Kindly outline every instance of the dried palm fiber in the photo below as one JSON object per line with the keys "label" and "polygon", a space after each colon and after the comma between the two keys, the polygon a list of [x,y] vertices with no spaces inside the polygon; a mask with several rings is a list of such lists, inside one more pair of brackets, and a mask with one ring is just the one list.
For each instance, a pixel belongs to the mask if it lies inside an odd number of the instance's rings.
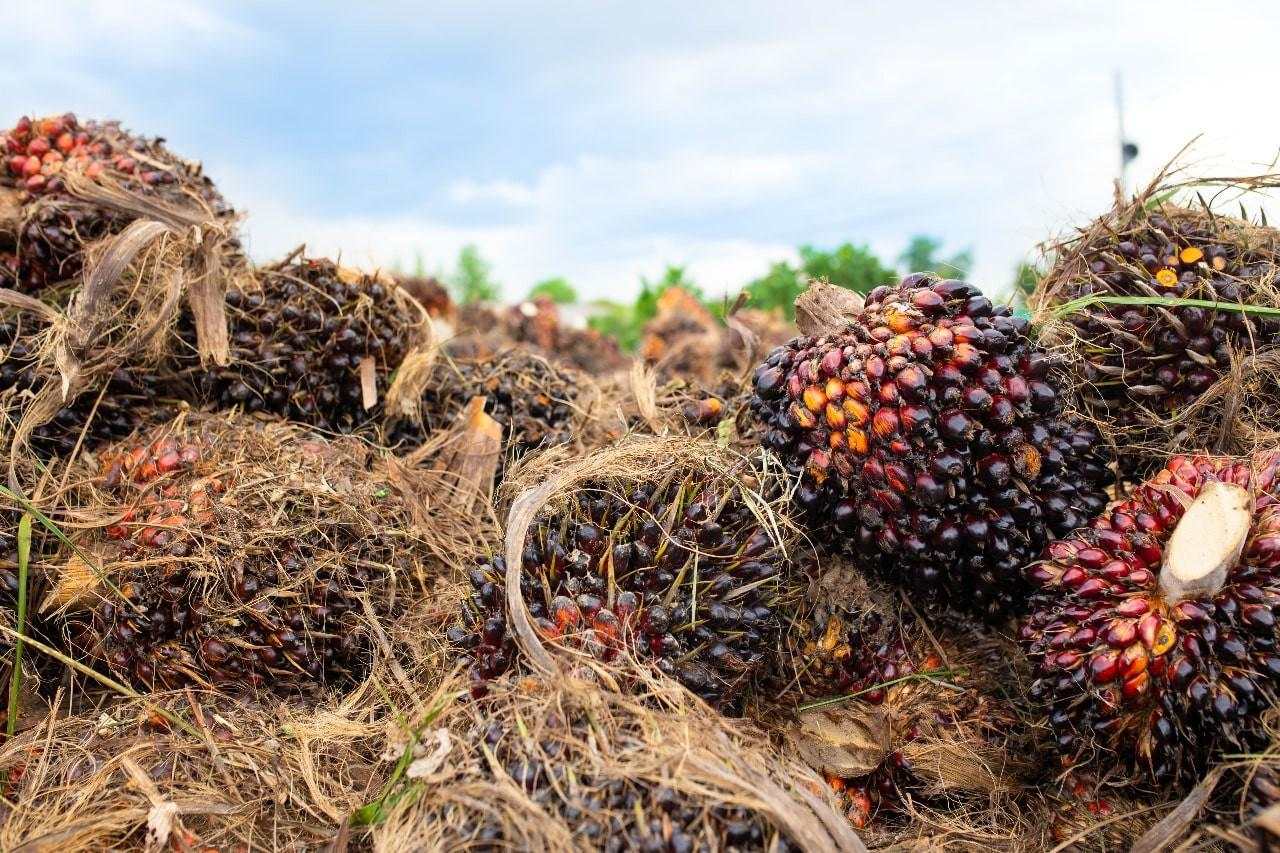
{"label": "dried palm fiber", "polygon": [[924,622],[901,595],[866,578],[847,562],[831,560],[809,561],[784,577],[783,632],[770,672],[772,690],[763,693],[775,713],[781,709],[792,745],[839,790],[847,815],[857,825],[902,825],[901,814],[915,805],[941,812],[987,806],[998,808],[1026,781],[1030,770],[1026,757],[1031,745],[1019,726],[1019,697],[1008,689],[1019,680],[1012,663],[1015,649],[964,620]]}
{"label": "dried palm fiber", "polygon": [[419,721],[455,698],[459,686],[442,659],[444,622],[456,609],[457,587],[444,581],[424,589],[411,609],[391,620],[372,618],[374,660],[367,678],[344,696],[284,700],[270,695],[228,697],[192,689],[129,699],[98,688],[70,711],[65,701],[17,737],[0,745],[0,772],[5,798],[0,807],[0,850],[317,850],[347,838],[361,850],[369,830],[353,818],[394,775],[394,766],[382,758],[389,741],[405,737],[404,720]]}
{"label": "dried palm fiber", "polygon": [[703,304],[691,292],[674,285],[663,291],[656,301],[656,315],[646,325],[640,347],[640,354],[646,363],[654,367],[663,376],[696,377],[706,379],[715,368],[721,337],[721,326]]}
{"label": "dried palm fiber", "polygon": [[717,351],[717,366],[722,369],[745,372],[753,368],[760,357],[799,334],[795,324],[789,321],[778,312],[755,309],[732,310],[726,317],[726,325],[720,336],[720,341]]}
{"label": "dried palm fiber", "polygon": [[451,705],[439,717],[422,725],[410,768],[372,834],[373,848],[384,853],[425,849],[618,850],[722,850],[727,851],[866,850],[835,809],[819,778],[796,761],[778,755],[769,748],[767,737],[750,723],[721,718],[676,685],[646,668],[626,663],[632,694],[617,693],[599,683],[617,676],[617,669],[589,679],[573,675],[507,677],[494,682],[488,695],[476,701]]}
{"label": "dried palm fiber", "polygon": [[1065,376],[1078,389],[1084,411],[1121,453],[1124,472],[1148,472],[1144,459],[1192,450],[1246,454],[1275,439],[1280,400],[1273,378],[1280,356],[1280,231],[1267,225],[1265,215],[1250,217],[1246,206],[1264,201],[1263,191],[1280,184],[1280,175],[1193,179],[1171,164],[1131,199],[1118,196],[1112,208],[1072,236],[1044,247],[1050,267],[1029,300],[1043,341],[1067,356]]}
{"label": "dried palm fiber", "polygon": [[504,552],[482,560],[469,576],[473,592],[464,604],[461,624],[452,635],[470,659],[474,693],[483,695],[489,681],[520,665],[521,652],[537,671],[554,671],[575,661],[594,659],[610,662],[635,657],[664,672],[713,705],[729,711],[741,708],[777,639],[779,576],[789,570],[796,531],[776,508],[786,500],[784,476],[765,462],[690,439],[635,437],[567,464],[554,457],[532,459],[502,490],[515,497],[508,516]]}
{"label": "dried palm fiber", "polygon": [[392,375],[408,355],[429,340],[432,323],[425,308],[385,274],[361,272],[326,259],[306,258],[302,246],[280,261],[258,268],[226,291],[225,300],[230,335],[230,361],[224,365],[202,365],[197,356],[194,325],[185,316],[178,330],[186,346],[176,352],[175,363],[189,398],[220,409],[237,408],[252,412],[267,412],[329,432],[350,433],[379,422]]}
{"label": "dried palm fiber", "polygon": [[80,279],[86,246],[122,230],[143,212],[114,204],[107,197],[84,193],[75,176],[117,188],[141,204],[205,211],[204,219],[223,233],[227,251],[240,253],[233,232],[235,215],[197,162],[184,160],[166,149],[163,139],[134,136],[114,121],[80,121],[71,113],[32,120],[25,116],[0,136],[6,160],[0,171],[0,280],[8,279],[3,285],[31,293],[51,285]]}
{"label": "dried palm fiber", "polygon": [[[28,439],[31,450],[42,459],[69,457],[80,444],[91,449],[109,441],[125,437],[144,423],[171,417],[177,412],[166,400],[158,366],[144,357],[117,366],[85,392],[66,401],[47,422],[35,427]],[[41,309],[24,311],[17,307],[0,304],[0,436],[11,437],[29,404],[49,380],[42,367],[42,352],[55,334],[55,313]],[[51,288],[44,290],[46,296],[65,288]]]}
{"label": "dried palm fiber", "polygon": [[565,448],[577,443],[579,429],[590,419],[599,392],[592,379],[560,363],[543,358],[524,347],[511,347],[492,357],[472,360],[452,358],[438,341],[422,349],[403,364],[388,395],[384,442],[415,459],[421,458],[423,448],[431,446],[432,435],[455,426],[465,418],[468,406],[477,396],[484,399],[484,411],[502,427],[502,446],[498,480],[509,465],[536,449]]}
{"label": "dried palm fiber", "polygon": [[[8,459],[10,486],[19,486],[23,476],[18,469],[33,444],[58,453],[77,442],[82,431],[91,443],[120,433],[139,410],[117,397],[141,395],[147,403],[151,395],[150,373],[174,345],[173,328],[185,303],[191,319],[195,349],[202,361],[223,364],[230,358],[223,297],[229,281],[244,275],[247,268],[233,230],[235,218],[194,191],[156,193],[105,168],[97,173],[70,162],[58,172],[59,189],[53,194],[109,212],[117,223],[94,242],[79,242],[76,252],[81,283],[39,288],[40,300],[13,289],[0,289],[3,322],[13,329],[16,316],[26,317],[35,339],[22,342],[27,352],[11,386],[0,388],[0,442]],[[102,410],[104,426],[95,427],[87,416]],[[108,399],[105,411],[95,400]]]}
{"label": "dried palm fiber", "polygon": [[415,525],[415,484],[397,466],[351,438],[327,442],[294,425],[235,417],[180,418],[84,459],[72,470],[61,516],[76,546],[61,553],[56,581],[44,608],[59,615],[67,642],[79,658],[107,668],[115,678],[142,690],[195,686],[230,691],[314,692],[328,686],[348,688],[365,676],[370,660],[370,614],[399,614],[405,605],[404,591],[428,578],[432,533]]}
{"label": "dried palm fiber", "polygon": [[1042,828],[1047,831],[1042,843],[1044,848],[1078,851],[1085,853],[1126,853],[1163,817],[1177,804],[1162,797],[1135,797],[1128,793],[1107,791],[1091,794],[1082,791],[1045,797]]}

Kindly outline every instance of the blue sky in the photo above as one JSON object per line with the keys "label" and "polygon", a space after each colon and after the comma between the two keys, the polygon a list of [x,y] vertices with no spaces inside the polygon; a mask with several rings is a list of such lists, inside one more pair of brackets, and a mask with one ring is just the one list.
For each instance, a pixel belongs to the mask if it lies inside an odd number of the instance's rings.
{"label": "blue sky", "polygon": [[137,132],[164,135],[182,155],[201,160],[232,202],[245,211],[251,252],[264,261],[301,243],[356,263],[450,265],[464,243],[479,244],[512,299],[540,278],[565,274],[589,297],[630,298],[641,275],[657,276],[667,262],[685,264],[710,293],[734,289],[804,243],[864,242],[891,259],[913,233],[935,233],[952,249],[974,247],[977,282],[995,292],[1037,242],[1102,209],[1116,169],[1112,72],[1125,73],[1129,132],[1143,147],[1133,177],[1147,176],[1193,136],[1201,170],[1239,170],[1273,159],[1280,142],[1274,87],[1280,76],[1280,14],[1273,3],[1070,3],[718,3],[215,3],[198,0],[134,0],[126,3],[23,3],[7,11],[9,56],[0,68],[0,118],[73,109],[83,117],[116,116]]}

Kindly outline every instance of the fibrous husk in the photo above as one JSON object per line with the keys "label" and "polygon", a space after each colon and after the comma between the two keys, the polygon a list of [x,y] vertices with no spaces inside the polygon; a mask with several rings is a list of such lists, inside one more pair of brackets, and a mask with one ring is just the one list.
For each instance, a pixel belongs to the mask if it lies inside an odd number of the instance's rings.
{"label": "fibrous husk", "polygon": [[[114,677],[141,690],[189,686],[238,692],[269,690],[290,693],[357,684],[370,662],[369,609],[385,618],[403,612],[405,591],[429,584],[435,572],[432,551],[440,548],[441,531],[419,525],[425,484],[392,459],[384,459],[353,438],[327,441],[291,424],[234,417],[181,418],[84,460],[73,468],[57,519],[75,530],[71,545],[55,557],[51,591],[39,612],[56,611],[69,644],[80,658],[108,669]],[[481,534],[469,510],[444,503],[432,508],[439,519]],[[444,543],[452,553],[462,541]]]}
{"label": "fibrous husk", "polygon": [[1083,411],[1122,453],[1121,471],[1146,472],[1149,460],[1192,449],[1244,455],[1277,441],[1280,399],[1273,380],[1280,353],[1280,231],[1246,212],[1265,190],[1280,185],[1280,175],[1195,179],[1170,165],[1132,198],[1118,197],[1111,210],[1067,238],[1043,247],[1050,268],[1029,299],[1042,341],[1063,356],[1065,378],[1076,388]]}
{"label": "fibrous husk", "polygon": [[354,818],[391,779],[395,765],[384,758],[390,745],[403,743],[411,734],[400,721],[422,719],[457,696],[442,653],[444,620],[452,617],[457,588],[446,582],[424,590],[413,609],[387,622],[371,616],[373,660],[367,678],[345,695],[298,701],[262,696],[227,698],[194,689],[132,698],[98,688],[86,694],[61,695],[52,714],[27,720],[17,736],[0,745],[0,771],[5,799],[0,809],[0,848],[8,851],[91,850],[311,850],[365,844],[370,830]]}
{"label": "fibrous husk", "polygon": [[671,683],[657,680],[638,668],[630,681],[639,685],[634,696],[617,693],[581,677],[520,677],[496,683],[484,699],[455,706],[423,726],[420,776],[409,771],[398,801],[373,833],[374,848],[383,852],[497,846],[528,850],[648,849],[646,843],[667,849],[764,850],[864,850],[860,840],[835,809],[817,776],[795,761],[772,754],[765,736],[748,723],[720,718]]}
{"label": "fibrous husk", "polygon": [[846,563],[827,561],[787,580],[801,589],[785,596],[787,621],[774,670],[775,689],[763,695],[783,709],[783,729],[791,747],[831,780],[855,825],[894,826],[893,816],[922,809],[942,819],[949,813],[1004,808],[1032,775],[1031,743],[1020,731],[1018,697],[1007,690],[1018,681],[1011,647],[967,622],[924,621],[898,593],[868,580]]}

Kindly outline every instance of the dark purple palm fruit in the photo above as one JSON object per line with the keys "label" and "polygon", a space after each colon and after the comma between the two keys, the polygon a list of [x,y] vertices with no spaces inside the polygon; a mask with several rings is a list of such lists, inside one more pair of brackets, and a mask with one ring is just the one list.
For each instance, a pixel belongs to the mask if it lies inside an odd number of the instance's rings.
{"label": "dark purple palm fruit", "polygon": [[[1081,398],[1090,413],[1112,433],[1122,448],[1135,444],[1178,450],[1185,448],[1170,443],[1174,430],[1162,422],[1181,413],[1229,371],[1233,361],[1280,342],[1280,317],[1244,313],[1230,306],[1276,307],[1274,280],[1280,268],[1280,231],[1222,214],[1168,204],[1153,206],[1149,197],[1139,197],[1118,206],[1082,231],[1081,235],[1057,248],[1053,265],[1030,298],[1040,316],[1052,316],[1077,299],[1080,306],[1062,315],[1065,324],[1048,324],[1053,344],[1061,345],[1075,356],[1067,365],[1081,385]],[[1098,297],[1183,299],[1222,304],[1222,308],[1201,304],[1162,305],[1087,302]],[[1122,459],[1126,473],[1141,471],[1144,460],[1136,453]]]}
{"label": "dark purple palm fruit", "polygon": [[327,259],[291,258],[284,263],[256,269],[251,280],[234,285],[226,294],[231,360],[227,366],[202,366],[196,352],[194,326],[185,322],[181,330],[188,345],[177,360],[193,391],[187,392],[219,409],[239,408],[249,412],[267,412],[333,433],[349,433],[379,421],[392,374],[421,335],[425,312],[389,281],[340,266]]}
{"label": "dark purple palm fruit", "polygon": [[[0,172],[0,285],[32,293],[54,284],[78,279],[83,265],[83,249],[93,241],[120,232],[134,218],[120,210],[80,198],[68,190],[68,175],[72,170],[88,181],[108,182],[145,199],[185,209],[207,211],[207,218],[231,228],[236,216],[198,164],[178,158],[163,145],[164,139],[136,137],[112,121],[81,122],[71,113],[34,120],[24,117],[0,136],[6,159]],[[240,249],[233,237],[229,245],[237,255]]]}
{"label": "dark purple palm fruit", "polygon": [[[779,639],[779,577],[791,564],[736,483],[695,473],[620,491],[605,482],[585,484],[562,510],[543,514],[530,529],[523,556],[520,593],[543,637],[582,648],[606,662],[625,652],[652,663],[712,705],[736,710]],[[483,695],[485,683],[513,666],[517,650],[508,629],[505,585],[506,563],[496,555],[470,572],[472,591],[464,606],[462,625],[451,636],[471,654],[474,691]]]}
{"label": "dark purple palm fruit", "polygon": [[1261,718],[1280,690],[1280,666],[1276,622],[1280,607],[1280,455],[1272,453],[1241,461],[1202,456],[1173,458],[1155,477],[1097,517],[1090,526],[1048,546],[1045,559],[1027,570],[1038,591],[1020,635],[1035,669],[1031,697],[1042,705],[1065,762],[1077,766],[1096,764],[1101,772],[1165,786],[1195,784],[1216,757],[1263,748],[1269,740]]}
{"label": "dark purple palm fruit", "polygon": [[995,306],[972,285],[919,273],[892,287],[879,287],[845,317],[814,317],[801,311],[802,336],[775,350],[756,371],[752,409],[766,430],[763,440],[800,479],[795,497],[822,531],[816,539],[927,595],[986,616],[996,616],[1019,606],[1027,588],[1020,571],[1050,539],[1075,529],[1104,506],[1110,475],[1096,429],[1067,416],[1045,352],[1028,337],[1028,324],[1005,306]]}

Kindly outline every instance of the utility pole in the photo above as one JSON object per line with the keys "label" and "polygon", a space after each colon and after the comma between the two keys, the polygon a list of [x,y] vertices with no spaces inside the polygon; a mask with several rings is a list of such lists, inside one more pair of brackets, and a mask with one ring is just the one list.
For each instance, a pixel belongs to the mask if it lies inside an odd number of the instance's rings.
{"label": "utility pole", "polygon": [[1139,150],[1136,144],[1128,139],[1125,132],[1124,115],[1123,80],[1121,71],[1117,69],[1114,73],[1114,91],[1117,119],[1117,139],[1120,157],[1118,179],[1122,192],[1126,187],[1127,168],[1130,162],[1136,158]]}

